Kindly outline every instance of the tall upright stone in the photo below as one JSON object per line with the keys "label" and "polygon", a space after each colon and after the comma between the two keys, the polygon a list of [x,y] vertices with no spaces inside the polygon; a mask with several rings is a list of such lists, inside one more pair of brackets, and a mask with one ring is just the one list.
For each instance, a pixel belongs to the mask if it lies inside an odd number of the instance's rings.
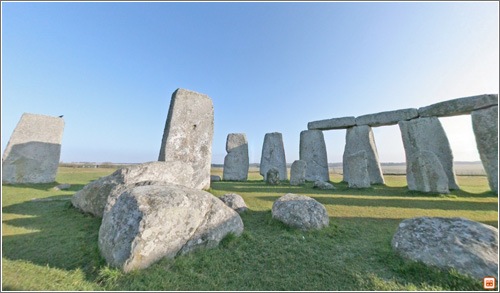
{"label": "tall upright stone", "polygon": [[471,115],[472,124],[478,150],[481,160],[488,177],[489,185],[492,191],[498,192],[498,106],[494,106],[485,109],[473,111]]}
{"label": "tall upright stone", "polygon": [[23,183],[47,183],[54,182],[56,175],[60,157],[62,137],[64,128],[64,121],[62,118],[36,114],[24,113],[11,136],[2,158],[2,182],[14,184]]}
{"label": "tall upright stone", "polygon": [[[415,179],[415,175],[410,167],[410,162],[414,162],[414,156],[421,151],[428,151],[434,153],[439,160],[439,162],[448,178],[449,189],[458,189],[455,173],[453,167],[453,157],[449,142],[445,132],[438,118],[434,117],[425,117],[407,121],[400,121],[399,126],[401,131],[407,165],[407,182],[410,189],[417,184]],[[426,170],[434,170],[439,168],[437,167],[429,168]]]}
{"label": "tall upright stone", "polygon": [[264,177],[264,181],[268,180],[267,179],[267,171],[273,167],[277,168],[279,172],[280,180],[287,180],[287,175],[286,160],[283,141],[282,134],[278,132],[274,132],[272,133],[267,133],[264,138],[260,166],[260,174]]}
{"label": "tall upright stone", "polygon": [[349,174],[348,188],[366,188],[370,187],[370,178],[368,170],[368,161],[366,157],[366,151],[361,150],[357,152],[349,155],[345,157],[344,161],[346,166],[348,166]]}
{"label": "tall upright stone", "polygon": [[223,176],[223,180],[234,181],[243,181],[247,180],[248,176],[249,165],[248,142],[245,133],[231,133],[227,135],[226,147],[227,155],[225,156],[224,163]]}
{"label": "tall upright stone", "polygon": [[346,143],[343,158],[343,180],[349,183],[350,177],[350,166],[347,159],[349,156],[364,150],[365,152],[367,163],[368,172],[371,184],[383,184],[385,183],[380,163],[372,129],[369,125],[353,126],[346,130]]}
{"label": "tall upright stone", "polygon": [[323,132],[320,130],[305,130],[300,133],[300,143],[299,154],[300,160],[306,161],[306,172],[305,179],[308,181],[316,181],[318,180],[326,182],[330,180],[329,173],[327,155],[325,142]]}
{"label": "tall upright stone", "polygon": [[183,89],[177,89],[172,95],[170,106],[163,135],[161,147],[158,161],[179,161],[191,165],[194,170],[193,179],[196,185],[204,186],[203,189],[208,189],[210,186],[210,176],[213,132],[214,126],[214,111],[212,101],[207,95]]}

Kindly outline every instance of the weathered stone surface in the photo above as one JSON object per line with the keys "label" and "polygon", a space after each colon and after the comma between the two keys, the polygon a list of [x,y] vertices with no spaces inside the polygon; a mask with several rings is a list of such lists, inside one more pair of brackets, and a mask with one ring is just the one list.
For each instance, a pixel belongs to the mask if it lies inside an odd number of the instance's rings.
{"label": "weathered stone surface", "polygon": [[445,101],[437,103],[424,107],[419,108],[418,110],[420,117],[441,117],[459,115],[468,114],[475,110],[486,108],[491,106],[498,105],[498,94],[484,94],[486,95],[481,95],[461,98],[450,100]]}
{"label": "weathered stone surface", "polygon": [[192,173],[193,177],[192,180],[196,186],[202,186],[203,190],[210,188],[210,175],[212,151],[212,144],[214,124],[214,112],[212,100],[206,95],[183,89],[177,89],[172,95],[169,111],[166,122],[158,161],[179,161],[190,165],[197,172]]}
{"label": "weathered stone surface", "polygon": [[350,182],[350,176],[351,170],[348,163],[347,157],[360,151],[365,151],[367,163],[367,168],[371,184],[383,184],[385,183],[380,163],[373,133],[372,128],[366,125],[356,126],[347,129],[346,134],[346,143],[343,156],[343,180],[346,182]]}
{"label": "weathered stone surface", "polygon": [[318,181],[316,180],[326,181],[330,181],[329,175],[328,162],[325,142],[323,132],[319,130],[305,130],[300,133],[300,143],[299,154],[300,160],[306,161],[306,172],[305,179],[309,181]]}
{"label": "weathered stone surface", "polygon": [[261,158],[260,167],[260,174],[264,177],[264,181],[266,181],[267,172],[270,168],[274,167],[278,169],[280,176],[280,180],[287,180],[287,175],[286,160],[283,142],[282,134],[278,132],[274,132],[272,133],[267,133],[264,139]]}
{"label": "weathered stone surface", "polygon": [[218,175],[211,175],[210,177],[210,181],[213,182],[221,181],[221,177]]}
{"label": "weathered stone surface", "polygon": [[357,125],[356,124],[355,117],[349,116],[351,117],[345,117],[328,119],[310,122],[308,124],[308,130],[324,130],[339,129],[343,129]]}
{"label": "weathered stone surface", "polygon": [[313,188],[317,188],[323,190],[332,190],[336,189],[331,183],[322,181],[315,181],[313,187]]}
{"label": "weathered stone surface", "polygon": [[359,116],[355,118],[356,121],[356,125],[360,126],[361,125],[367,125],[373,127],[377,126],[390,125],[395,125],[400,121],[409,120],[415,118],[419,116],[417,109],[413,108],[405,109],[391,111],[387,111],[378,113]]}
{"label": "weathered stone surface", "polygon": [[408,180],[408,189],[424,192],[439,193],[449,193],[448,178],[438,158],[433,152],[427,151],[419,151],[411,156],[411,160],[408,164],[408,167],[411,171],[412,180]]}
{"label": "weathered stone surface", "polygon": [[368,163],[366,157],[366,151],[362,150],[355,153],[351,154],[346,157],[346,166],[348,166],[349,174],[349,179],[348,184],[349,188],[366,188],[370,187],[370,177],[368,171]]}
{"label": "weathered stone surface", "polygon": [[225,156],[224,163],[223,176],[223,180],[232,181],[243,181],[247,180],[248,176],[249,165],[248,144],[246,136],[244,133],[231,133],[227,135],[226,147],[227,155]]}
{"label": "weathered stone surface", "polygon": [[72,187],[71,186],[70,184],[61,184],[59,185],[58,185],[52,188],[55,190],[58,191],[64,190],[67,190]]}
{"label": "weathered stone surface", "polygon": [[307,164],[305,161],[301,160],[296,160],[292,163],[291,167],[290,176],[290,185],[303,185],[305,182],[305,177]]}
{"label": "weathered stone surface", "polygon": [[462,218],[441,218],[419,217],[417,218],[407,219],[401,222],[392,240],[392,248],[403,257],[443,269],[455,269],[460,273],[481,279],[486,276],[495,276],[498,280],[498,229],[494,227]]}
{"label": "weathered stone surface", "polygon": [[289,226],[303,230],[321,229],[328,226],[329,222],[329,218],[325,207],[320,203],[314,199],[306,196],[288,193],[275,201],[272,207],[272,217],[284,223]]}
{"label": "weathered stone surface", "polygon": [[274,167],[271,167],[267,172],[266,177],[266,181],[268,184],[275,185],[279,185],[280,183],[280,174],[278,169]]}
{"label": "weathered stone surface", "polygon": [[64,120],[58,117],[54,117],[36,114],[24,113],[13,132],[2,157],[2,182],[11,184],[34,183],[47,183],[54,182],[60,158],[61,146],[64,124]]}
{"label": "weathered stone surface", "polygon": [[223,202],[229,207],[239,213],[242,213],[248,210],[248,208],[244,200],[239,194],[233,193],[228,193],[218,198]]}
{"label": "weathered stone surface", "polygon": [[145,186],[132,187],[125,189],[111,209],[104,214],[99,233],[98,244],[100,252],[109,265],[119,268],[126,272],[146,268],[162,258],[173,258],[177,255],[187,253],[200,248],[211,248],[217,246],[222,239],[229,233],[240,235],[243,231],[243,222],[237,213],[211,194],[207,192],[174,185],[151,185]]}
{"label": "weathered stone surface", "polygon": [[197,189],[201,189],[205,186],[203,182],[193,182],[192,180],[194,171],[190,165],[177,161],[172,162],[150,162],[119,169],[112,174],[101,178],[88,184],[81,190],[74,194],[71,201],[74,206],[82,210],[95,216],[102,217],[104,210],[109,210],[115,202],[118,197],[128,185],[134,185],[143,182],[161,182],[175,184]]}
{"label": "weathered stone surface", "polygon": [[445,132],[438,118],[434,117],[428,117],[424,118],[420,118],[408,121],[402,121],[398,123],[401,131],[406,158],[407,166],[407,176],[408,186],[415,186],[415,180],[409,162],[413,162],[413,156],[420,151],[428,151],[432,152],[436,155],[448,178],[449,189],[458,189],[458,187],[453,166],[453,157],[449,142]]}
{"label": "weathered stone surface", "polygon": [[498,106],[494,106],[489,108],[473,111],[471,115],[472,124],[477,146],[480,156],[483,165],[488,177],[489,185],[492,191],[498,192]]}

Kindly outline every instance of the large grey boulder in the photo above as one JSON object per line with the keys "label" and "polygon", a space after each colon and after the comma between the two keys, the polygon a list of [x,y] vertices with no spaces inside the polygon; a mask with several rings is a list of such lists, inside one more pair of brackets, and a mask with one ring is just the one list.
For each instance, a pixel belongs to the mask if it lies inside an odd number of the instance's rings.
{"label": "large grey boulder", "polygon": [[468,114],[475,110],[481,109],[493,106],[498,105],[498,94],[485,94],[475,96],[460,98],[449,100],[437,103],[424,107],[419,108],[418,110],[420,117],[441,117]]}
{"label": "large grey boulder", "polygon": [[[348,157],[353,154],[363,151],[365,152],[367,163],[367,169],[371,184],[384,184],[385,182],[380,164],[376,144],[371,126],[363,125],[361,126],[355,126],[347,129],[346,134],[346,142],[343,157],[343,180],[346,182],[350,182],[351,170],[348,161]],[[361,170],[353,170],[353,172],[365,172]]]}
{"label": "large grey boulder", "polygon": [[248,210],[248,208],[244,200],[239,194],[233,193],[227,193],[229,194],[225,194],[222,196],[218,198],[223,202],[229,207],[239,213],[242,213]]}
{"label": "large grey boulder", "polygon": [[271,133],[267,133],[264,138],[261,158],[260,165],[260,173],[264,178],[265,182],[267,178],[267,173],[270,168],[274,167],[278,169],[280,176],[280,180],[287,180],[287,175],[286,160],[283,142],[282,134],[278,132]]}
{"label": "large grey boulder", "polygon": [[305,184],[305,177],[307,164],[305,161],[301,160],[296,160],[292,163],[290,173],[290,185],[301,185]]}
{"label": "large grey boulder", "polygon": [[498,192],[498,106],[494,106],[489,108],[473,111],[471,115],[472,124],[478,151],[488,178],[489,185],[492,191]]}
{"label": "large grey boulder", "polygon": [[409,120],[415,118],[419,116],[417,109],[410,108],[408,109],[404,109],[391,111],[387,111],[373,114],[369,114],[356,117],[356,125],[360,126],[361,125],[367,125],[372,127],[388,125],[395,125],[400,121]]}
{"label": "large grey boulder", "polygon": [[230,233],[240,235],[243,231],[243,222],[237,213],[211,194],[207,192],[174,185],[150,185],[126,188],[111,209],[105,213],[100,227],[98,241],[99,250],[109,265],[119,268],[126,272],[146,268],[163,258],[173,258],[178,255],[187,253],[200,248],[211,248],[217,246],[222,239]]}
{"label": "large grey boulder", "polygon": [[64,126],[64,121],[62,118],[36,114],[24,113],[13,132],[7,145],[2,157],[2,182],[12,184],[37,183],[50,183],[55,181],[55,179],[60,159],[61,145]]}
{"label": "large grey boulder", "polygon": [[81,190],[74,194],[71,200],[72,204],[84,212],[89,213],[95,216],[102,217],[105,209],[109,210],[115,202],[118,197],[128,185],[145,184],[148,182],[159,182],[176,184],[196,189],[201,189],[205,186],[203,182],[193,182],[192,180],[194,171],[190,165],[178,161],[170,162],[164,162],[154,161],[119,169],[112,174],[101,178],[88,184]]}
{"label": "large grey boulder", "polygon": [[402,256],[406,258],[443,269],[455,269],[461,273],[481,280],[486,276],[495,276],[498,280],[498,229],[494,227],[462,218],[419,217],[402,221],[393,237],[391,244],[393,249]]}
{"label": "large grey boulder", "polygon": [[300,133],[300,141],[299,156],[301,160],[306,162],[306,172],[305,179],[308,181],[315,181],[319,180],[324,181],[330,181],[327,155],[325,142],[323,132],[319,130],[305,130]]}
{"label": "large grey boulder", "polygon": [[320,203],[314,199],[306,196],[289,193],[274,201],[272,208],[272,217],[284,223],[289,226],[303,230],[321,229],[329,225],[329,218],[325,207]]}
{"label": "large grey boulder", "polygon": [[224,163],[223,176],[223,180],[232,181],[243,181],[247,180],[248,176],[249,165],[248,144],[246,136],[244,133],[231,133],[227,135],[226,147],[227,155],[225,156]]}
{"label": "large grey boulder", "polygon": [[408,177],[408,189],[417,191],[435,193],[449,193],[449,189],[448,178],[437,156],[433,152],[427,151],[419,151],[413,155],[410,162],[408,162],[408,169],[411,170]]}
{"label": "large grey boulder", "polygon": [[355,153],[349,155],[345,158],[346,166],[348,166],[349,173],[348,186],[350,188],[367,188],[371,186],[370,181],[370,177],[368,171],[368,162],[366,156],[366,151],[362,150]]}
{"label": "large grey boulder", "polygon": [[317,121],[313,121],[308,123],[308,130],[324,130],[339,129],[343,129],[357,125],[356,124],[355,117],[351,116],[347,117],[344,117],[328,119],[321,120]]}
{"label": "large grey boulder", "polygon": [[414,161],[413,157],[420,151],[429,151],[434,153],[437,157],[442,167],[448,178],[449,189],[459,189],[456,178],[453,166],[453,157],[449,142],[445,132],[438,118],[434,117],[428,117],[424,118],[420,118],[408,121],[403,121],[399,122],[405,153],[407,165],[407,175],[408,187],[414,184],[414,177],[409,162]]}
{"label": "large grey boulder", "polygon": [[273,167],[269,169],[266,174],[266,181],[268,184],[275,185],[279,185],[280,183],[280,173],[278,169],[274,167]]}
{"label": "large grey boulder", "polygon": [[214,124],[214,111],[212,101],[207,95],[183,89],[177,89],[172,95],[168,114],[163,135],[158,161],[168,161],[172,162],[177,161],[190,165],[196,172],[192,173],[192,180],[195,185],[207,190],[210,186],[210,174],[212,154],[212,144]]}

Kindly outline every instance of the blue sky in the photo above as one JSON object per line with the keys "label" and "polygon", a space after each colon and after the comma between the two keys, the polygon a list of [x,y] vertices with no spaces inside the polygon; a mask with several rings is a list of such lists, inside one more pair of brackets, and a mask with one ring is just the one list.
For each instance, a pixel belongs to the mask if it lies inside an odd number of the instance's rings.
{"label": "blue sky", "polygon": [[[339,117],[361,115],[405,108],[417,108],[445,100],[499,91],[499,7],[497,2],[267,2],[244,3],[100,2],[2,2],[2,153],[20,117],[25,112],[55,116],[64,115],[65,122],[61,158],[65,162],[91,161],[132,163],[157,160],[171,95],[179,87],[206,94],[213,99],[215,114],[215,125],[212,163],[222,163],[225,155],[225,143],[228,132],[246,133],[249,142],[250,162],[259,162],[264,135],[269,132],[282,132],[288,163],[298,159],[300,133],[310,121]],[[469,116],[442,119],[456,160],[479,160]],[[404,151],[398,126],[373,128],[381,161],[404,162]],[[340,162],[345,144],[345,130],[325,131],[329,162]]]}

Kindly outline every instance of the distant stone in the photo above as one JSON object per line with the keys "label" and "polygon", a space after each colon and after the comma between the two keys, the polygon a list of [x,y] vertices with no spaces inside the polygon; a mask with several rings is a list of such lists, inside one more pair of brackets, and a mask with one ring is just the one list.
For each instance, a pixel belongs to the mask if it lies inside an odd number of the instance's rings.
{"label": "distant stone", "polygon": [[72,187],[71,186],[70,184],[61,184],[59,185],[58,185],[52,188],[55,190],[58,191],[64,190],[67,190]]}
{"label": "distant stone", "polygon": [[473,111],[485,108],[492,106],[498,105],[498,94],[483,94],[485,95],[480,95],[449,100],[437,103],[424,107],[419,108],[418,110],[420,117],[431,117],[429,116],[438,117],[453,116],[458,115],[469,114]]}
{"label": "distant stone", "polygon": [[410,169],[413,180],[408,181],[408,189],[424,192],[439,193],[449,193],[448,180],[447,176],[437,156],[433,152],[427,151],[419,151],[411,156],[411,160],[408,165],[408,169]]}
{"label": "distant stone", "polygon": [[260,173],[264,178],[265,182],[267,178],[267,173],[270,168],[274,167],[278,169],[280,176],[280,180],[287,180],[287,173],[285,153],[284,148],[282,134],[278,132],[272,133],[267,133],[264,139],[261,158],[260,167]]}
{"label": "distant stone", "polygon": [[331,183],[322,181],[317,181],[315,182],[314,183],[313,188],[315,188],[323,190],[332,190],[336,189]]}
{"label": "distant stone", "polygon": [[393,125],[398,124],[399,121],[409,120],[414,118],[419,117],[418,110],[413,108],[405,109],[391,111],[387,111],[373,114],[364,115],[356,117],[356,125],[360,126],[361,125],[367,125],[372,127],[388,125]]}
{"label": "distant stone", "polygon": [[318,230],[328,226],[329,224],[329,218],[325,207],[320,203],[314,199],[306,196],[289,193],[275,201],[272,207],[272,217],[280,221],[289,226],[302,230]]}
{"label": "distant stone", "polygon": [[471,115],[472,124],[478,151],[483,165],[487,175],[490,189],[498,194],[498,106],[494,106],[489,108],[473,111]]}
{"label": "distant stone", "polygon": [[290,185],[301,185],[305,184],[305,177],[307,164],[305,161],[301,160],[296,160],[292,163],[291,167],[290,176]]}
{"label": "distant stone", "polygon": [[225,156],[224,163],[223,176],[223,180],[228,181],[243,181],[247,180],[248,176],[249,165],[248,144],[246,136],[244,133],[231,133],[227,135],[226,147],[227,155]]}
{"label": "distant stone", "polygon": [[367,165],[368,165],[366,157],[366,152],[362,150],[355,153],[351,154],[346,157],[346,164],[350,173],[349,177],[348,186],[350,188],[366,188],[370,187],[370,178]]}
{"label": "distant stone", "polygon": [[266,177],[266,181],[268,184],[275,185],[279,185],[280,183],[280,174],[278,169],[273,167],[267,171]]}
{"label": "distant stone", "polygon": [[[361,184],[362,186],[366,185],[360,181],[364,181],[364,170],[352,170],[348,162],[348,157],[361,151],[365,152],[366,161],[367,165],[366,166],[369,177],[369,182],[372,184],[384,184],[385,182],[382,171],[381,165],[380,165],[378,153],[372,129],[370,126],[364,125],[360,126],[356,126],[346,129],[346,142],[343,157],[343,180],[346,182],[350,182],[351,172],[358,172],[356,176],[362,176],[353,180],[358,182],[355,185]],[[361,168],[362,164],[357,166]]]}
{"label": "distant stone", "polygon": [[168,161],[172,162],[177,161],[190,165],[195,172],[191,173],[193,184],[207,190],[210,186],[210,176],[212,153],[212,143],[214,124],[214,112],[212,100],[206,95],[183,89],[177,89],[172,95],[168,116],[166,122],[158,161]]}
{"label": "distant stone", "polygon": [[81,190],[74,194],[72,200],[72,205],[84,212],[89,213],[95,216],[102,217],[104,211],[110,209],[124,189],[128,188],[128,185],[147,184],[152,181],[155,184],[159,182],[175,184],[196,189],[201,189],[205,186],[203,182],[193,182],[192,180],[194,171],[190,165],[177,161],[172,162],[150,162],[119,169],[112,174],[101,178],[88,184]]}
{"label": "distant stone", "polygon": [[218,175],[211,175],[210,178],[211,182],[214,182],[221,181],[221,177]]}
{"label": "distant stone", "polygon": [[243,231],[243,223],[238,213],[226,206],[223,202],[207,192],[174,185],[149,185],[130,187],[124,189],[111,209],[104,214],[99,232],[98,245],[101,254],[109,265],[127,272],[146,268],[163,258],[172,258],[202,248],[215,248],[223,238],[230,233],[240,235]]}
{"label": "distant stone", "polygon": [[305,179],[309,181],[315,181],[319,180],[324,181],[330,181],[327,155],[325,142],[323,132],[319,130],[305,130],[300,133],[300,141],[299,156],[301,160],[306,162],[306,170]]}
{"label": "distant stone", "polygon": [[64,126],[64,120],[58,117],[54,117],[36,114],[24,113],[13,132],[3,154],[2,161],[2,183],[7,184],[46,183],[54,183],[60,159],[61,145]]}
{"label": "distant stone", "polygon": [[486,276],[492,276],[498,279],[498,229],[494,227],[462,218],[443,218],[419,217],[402,221],[393,237],[391,244],[393,249],[403,257],[415,261],[421,262],[427,265],[447,270],[454,269],[460,273],[481,280]]}
{"label": "distant stone", "polygon": [[238,194],[233,193],[228,193],[218,198],[223,202],[229,207],[239,213],[242,213],[248,210],[248,208],[243,198]]}
{"label": "distant stone", "polygon": [[415,177],[409,163],[414,161],[413,156],[422,151],[429,151],[435,154],[448,178],[449,189],[459,189],[457,183],[453,165],[453,157],[449,142],[445,132],[438,118],[434,117],[428,117],[424,118],[420,118],[408,121],[402,121],[398,123],[401,131],[406,158],[407,166],[407,178],[408,186],[416,186]]}
{"label": "distant stone", "polygon": [[349,116],[351,117],[345,117],[328,119],[310,122],[308,124],[308,130],[324,130],[339,129],[343,129],[357,125],[356,124],[355,117]]}

